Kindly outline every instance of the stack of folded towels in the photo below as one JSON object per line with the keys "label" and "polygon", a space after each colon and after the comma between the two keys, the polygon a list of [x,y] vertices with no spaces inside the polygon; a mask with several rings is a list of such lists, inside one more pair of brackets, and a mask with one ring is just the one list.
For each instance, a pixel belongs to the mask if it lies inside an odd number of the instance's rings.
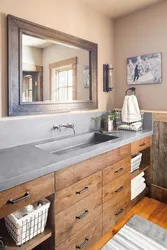
{"label": "stack of folded towels", "polygon": [[143,172],[131,180],[131,200],[132,200],[138,196],[146,187],[144,175],[144,172]]}
{"label": "stack of folded towels", "polygon": [[131,163],[131,172],[133,172],[138,169],[140,168],[140,166],[142,159],[142,153],[136,153],[136,154],[132,156]]}

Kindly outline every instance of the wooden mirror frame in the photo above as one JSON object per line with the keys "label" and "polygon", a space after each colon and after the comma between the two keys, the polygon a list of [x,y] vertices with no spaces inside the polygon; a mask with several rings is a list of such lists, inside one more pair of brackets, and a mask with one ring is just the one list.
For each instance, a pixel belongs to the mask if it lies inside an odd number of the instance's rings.
{"label": "wooden mirror frame", "polygon": [[[71,111],[78,110],[85,110],[96,109],[98,106],[98,102],[97,98],[98,94],[97,89],[97,55],[98,45],[89,41],[66,34],[56,30],[51,29],[11,15],[8,15],[8,55],[8,116],[17,116],[39,114],[54,113],[58,113]],[[89,51],[90,55],[89,59],[90,71],[90,100],[85,101],[75,100],[70,102],[48,103],[41,102],[23,103],[21,99],[21,95],[22,73],[21,75],[22,63],[21,51],[22,43],[22,33],[36,36],[44,39],[44,38],[61,42],[78,47],[85,50]]]}

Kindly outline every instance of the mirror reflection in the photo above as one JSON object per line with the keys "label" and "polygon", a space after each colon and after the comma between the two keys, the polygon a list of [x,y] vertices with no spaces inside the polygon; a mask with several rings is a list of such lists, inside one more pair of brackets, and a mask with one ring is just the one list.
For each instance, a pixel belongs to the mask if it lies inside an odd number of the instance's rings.
{"label": "mirror reflection", "polygon": [[22,87],[21,85],[22,93],[22,102],[30,103],[33,102],[47,102],[51,103],[62,102],[68,102],[80,100],[90,100],[90,74],[89,55],[89,51],[78,48],[65,44],[49,40],[42,39],[24,34],[22,34]]}

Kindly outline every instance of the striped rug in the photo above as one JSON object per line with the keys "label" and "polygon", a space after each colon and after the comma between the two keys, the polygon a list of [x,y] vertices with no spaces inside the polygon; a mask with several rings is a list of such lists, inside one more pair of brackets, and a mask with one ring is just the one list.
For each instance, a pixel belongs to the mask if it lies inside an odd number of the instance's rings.
{"label": "striped rug", "polygon": [[167,230],[137,215],[134,215],[127,223],[102,249],[103,250],[167,250]]}

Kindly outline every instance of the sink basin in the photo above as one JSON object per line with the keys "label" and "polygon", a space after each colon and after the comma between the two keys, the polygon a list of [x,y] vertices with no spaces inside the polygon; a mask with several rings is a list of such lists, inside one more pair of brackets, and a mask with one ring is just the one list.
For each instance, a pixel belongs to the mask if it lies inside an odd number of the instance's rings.
{"label": "sink basin", "polygon": [[36,147],[43,150],[56,155],[61,155],[73,152],[75,152],[78,150],[83,149],[108,141],[115,139],[119,138],[118,137],[110,135],[108,135],[92,132],[93,133],[88,133],[74,136],[63,139],[56,140],[51,142],[44,143],[42,144],[36,145]]}

